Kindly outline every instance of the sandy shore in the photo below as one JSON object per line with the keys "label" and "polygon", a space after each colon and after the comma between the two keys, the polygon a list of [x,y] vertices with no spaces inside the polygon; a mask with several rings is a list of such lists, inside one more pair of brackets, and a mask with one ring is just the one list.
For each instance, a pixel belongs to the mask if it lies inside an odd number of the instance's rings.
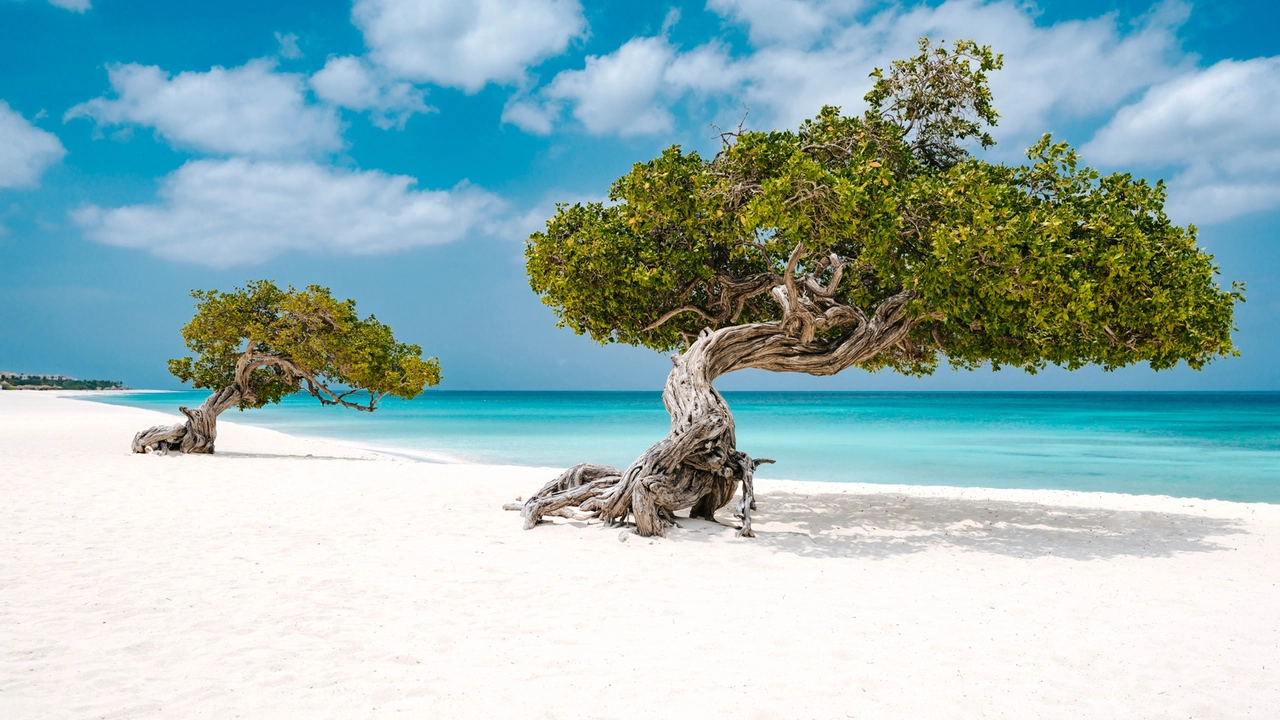
{"label": "sandy shore", "polygon": [[665,539],[650,541],[592,524],[561,521],[526,532],[501,504],[529,494],[554,474],[549,469],[420,463],[222,422],[216,456],[134,456],[127,449],[134,431],[167,420],[159,413],[90,403],[43,393],[0,392],[0,718],[355,718],[401,714],[408,717],[1057,718],[1275,718],[1280,704],[1280,506],[1050,491],[1008,491],[759,481],[758,539],[736,539],[723,510],[722,524],[686,520]]}

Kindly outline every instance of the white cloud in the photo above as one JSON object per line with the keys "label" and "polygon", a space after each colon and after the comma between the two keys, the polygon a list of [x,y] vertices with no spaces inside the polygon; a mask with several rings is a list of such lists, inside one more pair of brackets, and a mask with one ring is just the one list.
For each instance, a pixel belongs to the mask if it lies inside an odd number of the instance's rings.
{"label": "white cloud", "polygon": [[[953,0],[931,11],[919,9],[902,17],[901,23],[895,25],[879,64],[885,67],[890,57],[902,57],[918,36],[926,34],[945,39],[972,38],[1005,54],[1005,69],[993,74],[990,83],[1001,115],[1000,136],[1012,139],[1038,138],[1053,120],[1086,118],[1108,113],[1135,93],[1172,76],[1193,60],[1182,53],[1175,33],[1188,16],[1190,7],[1178,1],[1164,2],[1132,28],[1120,27],[1114,14],[1085,20],[1063,21],[1047,27],[1036,25],[1034,16],[1023,6],[1008,2],[981,3],[974,0]],[[1021,153],[1022,147],[1008,148]]]}
{"label": "white cloud", "polygon": [[402,129],[410,115],[433,112],[437,109],[425,105],[424,92],[407,82],[387,80],[377,68],[372,68],[361,58],[346,56],[330,58],[322,69],[310,78],[310,84],[318,97],[328,102],[359,111],[371,110],[371,118],[374,124],[385,130],[393,126]]}
{"label": "white cloud", "polygon": [[79,13],[83,13],[92,8],[90,0],[49,0],[49,3],[57,7],[73,11]]}
{"label": "white cloud", "polygon": [[[746,100],[749,105],[760,105],[774,112],[785,125],[793,125],[825,104],[836,104],[854,110],[864,107],[861,97],[872,85],[866,74],[872,66],[887,68],[891,60],[915,54],[917,38],[926,35],[940,40],[971,39],[991,46],[1005,57],[1004,69],[990,76],[992,89],[1001,117],[997,137],[1014,144],[1006,150],[1020,155],[1023,145],[1049,129],[1050,118],[1059,120],[1088,117],[1108,112],[1136,92],[1173,74],[1180,60],[1175,31],[1186,16],[1186,6],[1169,3],[1126,34],[1113,16],[1060,22],[1049,26],[1038,25],[1030,7],[1010,1],[950,0],[936,7],[896,8],[882,12],[864,24],[851,24],[825,47],[807,54],[780,48],[756,53]],[[845,80],[827,85],[821,81],[824,75]]]}
{"label": "white cloud", "polygon": [[525,131],[534,134],[545,135],[550,133],[561,109],[558,103],[542,102],[525,95],[515,94],[509,98],[504,108],[501,118],[501,122],[513,124]]}
{"label": "white cloud", "polygon": [[707,8],[723,17],[747,26],[751,42],[760,45],[776,43],[791,44],[806,44],[820,37],[861,8],[864,3],[860,0],[708,0]]}
{"label": "white cloud", "polygon": [[31,187],[37,185],[42,174],[48,167],[60,161],[67,152],[55,134],[36,128],[4,101],[0,99],[0,188],[11,187]]}
{"label": "white cloud", "polygon": [[728,49],[714,41],[682,54],[664,37],[635,37],[610,55],[586,57],[584,69],[563,71],[535,95],[516,94],[507,103],[502,120],[535,134],[548,134],[568,104],[572,109],[572,114],[588,132],[596,135],[614,133],[624,136],[664,132],[672,129],[673,119],[668,107],[685,93],[691,91],[701,94],[723,93],[739,86],[743,78],[741,70],[728,56]]}
{"label": "white cloud", "polygon": [[465,183],[444,191],[415,190],[415,178],[372,171],[344,171],[308,162],[288,163],[253,161],[238,159],[190,161],[165,179],[158,203],[106,209],[91,205],[72,212],[72,217],[89,238],[110,245],[146,250],[163,258],[218,267],[254,264],[293,250],[329,254],[371,255],[455,241],[474,231],[484,231],[504,209],[498,197]]}
{"label": "white cloud", "polygon": [[[747,24],[754,51],[737,56],[718,40],[683,52],[656,38],[635,38],[608,56],[588,59],[584,70],[565,71],[533,95],[546,101],[565,100],[592,132],[662,132],[669,128],[667,108],[685,97],[718,99],[727,114],[738,114],[742,102],[751,108],[756,125],[787,127],[815,114],[823,104],[840,105],[850,113],[863,109],[871,69],[914,54],[919,36],[928,35],[938,40],[974,39],[1005,55],[1005,70],[994,74],[991,82],[1002,117],[997,137],[1011,145],[1005,152],[1016,156],[1054,120],[1094,117],[1108,112],[1146,87],[1175,75],[1187,60],[1179,51],[1175,30],[1185,19],[1188,7],[1178,2],[1165,2],[1133,28],[1120,28],[1114,15],[1038,26],[1034,8],[1015,0],[948,0],[937,6],[892,6],[860,19],[851,15],[859,3],[839,0],[711,0],[709,7],[729,20]],[[612,107],[640,113],[644,120],[625,121],[626,113]],[[554,117],[554,103],[546,103],[547,114]]]}
{"label": "white cloud", "polygon": [[528,67],[564,51],[570,41],[586,32],[586,23],[579,0],[355,0],[351,18],[363,33],[371,61],[398,79],[433,83],[475,92],[490,82],[521,84]]}
{"label": "white cloud", "polygon": [[676,54],[672,59],[664,75],[667,85],[678,93],[690,90],[702,94],[722,94],[734,91],[750,79],[745,66],[731,58],[729,48],[717,41],[712,41],[686,52]]}
{"label": "white cloud", "polygon": [[663,87],[665,73],[675,54],[664,37],[634,38],[608,56],[586,58],[584,70],[560,72],[544,91],[544,95],[553,101],[569,101],[573,106],[572,114],[593,134],[615,132],[623,136],[666,131],[670,129],[673,120],[666,108],[653,102],[655,97]]}
{"label": "white cloud", "polygon": [[1151,88],[1140,100],[1120,110],[1082,150],[1086,159],[1110,165],[1135,165],[1148,168],[1171,168],[1179,173],[1170,183],[1170,214],[1180,221],[1209,223],[1280,205],[1280,88],[1280,56],[1243,61],[1225,60],[1203,70],[1194,71]]}
{"label": "white cloud", "polygon": [[304,56],[298,44],[299,37],[294,33],[283,34],[278,31],[274,33],[279,45],[279,49],[278,54],[285,59],[298,59]]}
{"label": "white cloud", "polygon": [[334,109],[307,103],[305,78],[301,75],[276,72],[273,60],[259,59],[229,70],[216,66],[207,72],[184,72],[172,77],[157,67],[133,64],[109,66],[108,75],[117,98],[97,98],[71,108],[64,118],[89,117],[101,125],[137,124],[152,127],[173,145],[205,152],[271,158],[304,156],[341,150],[341,123]]}

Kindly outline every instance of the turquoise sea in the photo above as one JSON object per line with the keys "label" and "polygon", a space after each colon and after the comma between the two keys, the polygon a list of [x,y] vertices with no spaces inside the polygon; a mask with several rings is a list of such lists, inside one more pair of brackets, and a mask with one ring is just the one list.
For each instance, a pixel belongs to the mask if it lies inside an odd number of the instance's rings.
{"label": "turquoise sea", "polygon": [[[1280,503],[1280,393],[1063,393],[726,392],[738,424],[739,447],[753,456],[774,458],[778,464],[760,469],[760,478],[1121,492]],[[657,392],[428,392],[412,402],[388,400],[373,414],[320,406],[308,396],[294,396],[274,407],[224,414],[223,419],[429,458],[447,457],[459,461],[563,467],[585,460],[623,466],[665,435],[668,419]],[[106,394],[95,400],[177,413],[178,405],[198,405],[205,392]]]}

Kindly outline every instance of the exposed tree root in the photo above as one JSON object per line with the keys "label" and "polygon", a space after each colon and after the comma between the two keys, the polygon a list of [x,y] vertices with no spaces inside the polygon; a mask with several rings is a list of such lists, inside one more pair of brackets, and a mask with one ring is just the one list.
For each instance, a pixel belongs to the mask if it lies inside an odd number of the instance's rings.
{"label": "exposed tree root", "polygon": [[240,402],[241,393],[234,385],[212,394],[197,409],[179,408],[187,419],[184,423],[167,426],[155,426],[136,434],[130,447],[134,453],[145,453],[149,450],[164,455],[172,451],[184,453],[213,453],[216,436],[216,421],[219,414]]}

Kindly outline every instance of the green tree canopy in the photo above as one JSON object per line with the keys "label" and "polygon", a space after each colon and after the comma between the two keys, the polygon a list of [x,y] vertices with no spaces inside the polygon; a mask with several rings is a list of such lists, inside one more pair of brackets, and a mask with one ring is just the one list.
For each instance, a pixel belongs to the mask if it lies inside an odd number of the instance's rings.
{"label": "green tree canopy", "polygon": [[1014,167],[972,156],[966,144],[993,145],[987,129],[997,121],[986,79],[1003,61],[988,48],[962,41],[949,49],[922,39],[920,54],[880,72],[860,117],[827,106],[796,130],[725,132],[723,150],[711,160],[674,146],[613,182],[607,203],[563,205],[526,247],[529,284],[569,327],[602,343],[621,342],[666,351],[688,347],[701,330],[787,320],[787,307],[809,309],[786,327],[800,345],[834,346],[890,298],[904,299],[912,327],[906,339],[854,364],[864,368],[928,375],[944,358],[956,367],[1015,365],[1032,373],[1051,363],[1073,369],[1095,362],[1108,370],[1143,361],[1159,371],[1183,361],[1197,369],[1215,358],[1237,354],[1232,345],[1234,303],[1243,300],[1242,285],[1219,288],[1212,257],[1197,247],[1195,226],[1174,226],[1164,212],[1165,186],[1123,173],[1105,175],[1081,164],[1074,150],[1046,135],[1027,152],[1030,163]]}
{"label": "green tree canopy", "polygon": [[194,318],[181,330],[187,346],[196,355],[168,361],[171,373],[197,388],[220,389],[236,387],[240,409],[261,407],[302,389],[324,403],[371,411],[387,395],[410,399],[442,379],[437,358],[422,359],[420,346],[397,342],[390,328],[372,316],[361,320],[353,300],[337,301],[326,287],[308,286],[305,290],[281,289],[265,279],[228,292],[197,290],[191,294],[198,301]]}

